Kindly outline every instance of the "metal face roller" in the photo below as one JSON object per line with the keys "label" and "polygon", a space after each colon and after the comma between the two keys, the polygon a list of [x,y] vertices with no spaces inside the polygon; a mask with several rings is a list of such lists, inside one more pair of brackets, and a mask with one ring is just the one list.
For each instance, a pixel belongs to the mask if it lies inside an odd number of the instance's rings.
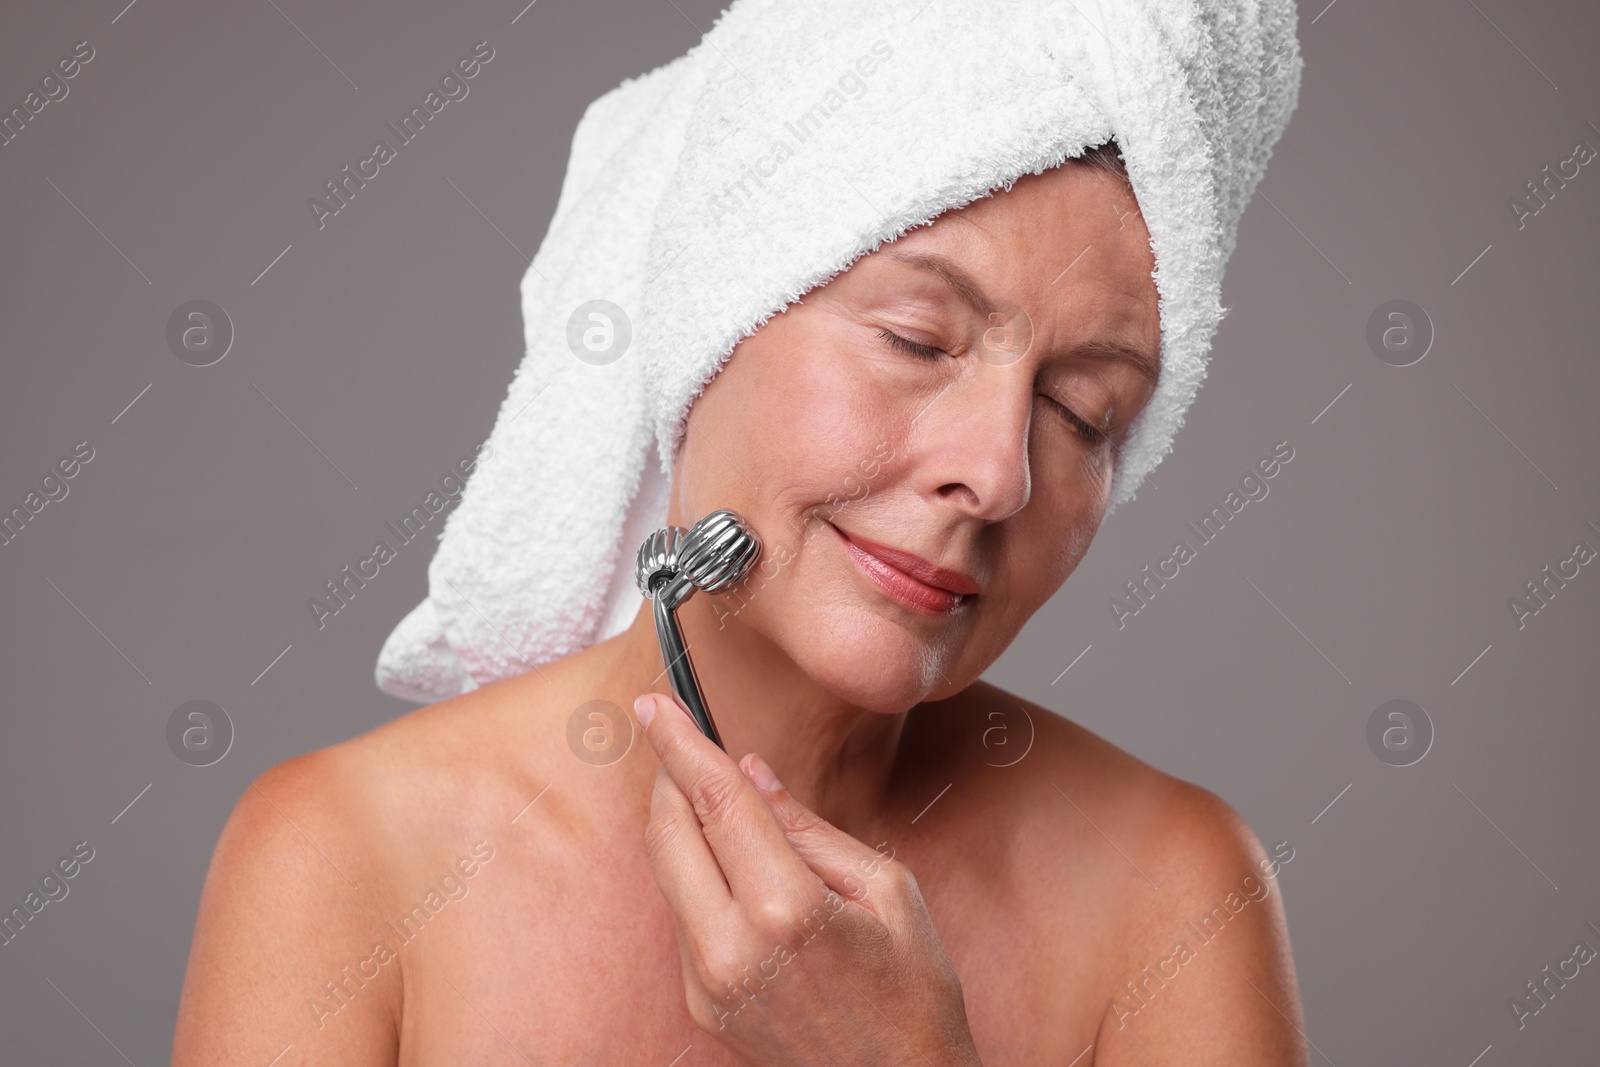
{"label": "metal face roller", "polygon": [[736,512],[721,508],[703,518],[688,530],[672,525],[651,533],[638,549],[635,580],[642,594],[653,601],[653,614],[663,658],[674,692],[704,734],[720,747],[725,748],[707,708],[676,615],[676,609],[698,589],[714,595],[725,591],[743,578],[762,553],[762,543],[752,528]]}

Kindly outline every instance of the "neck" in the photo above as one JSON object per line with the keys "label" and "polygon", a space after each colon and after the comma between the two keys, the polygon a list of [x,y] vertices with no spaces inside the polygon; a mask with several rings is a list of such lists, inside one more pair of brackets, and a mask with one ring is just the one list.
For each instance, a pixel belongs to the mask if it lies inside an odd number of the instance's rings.
{"label": "neck", "polygon": [[[884,714],[847,703],[821,687],[773,643],[724,612],[719,615],[715,598],[697,593],[678,607],[677,616],[708,708],[730,759],[736,762],[751,751],[761,754],[797,800],[835,826],[852,834],[868,833],[884,807],[907,713]],[[672,696],[671,684],[665,673],[650,601],[645,600],[629,629],[608,640],[611,674],[635,696],[649,692]]]}

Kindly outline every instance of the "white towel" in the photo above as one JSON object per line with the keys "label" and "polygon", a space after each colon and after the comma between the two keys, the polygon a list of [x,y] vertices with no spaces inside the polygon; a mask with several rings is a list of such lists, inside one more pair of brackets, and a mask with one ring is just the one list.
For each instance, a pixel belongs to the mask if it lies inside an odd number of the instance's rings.
{"label": "white towel", "polygon": [[[1224,314],[1219,291],[1241,215],[1296,104],[1302,66],[1291,0],[735,0],[687,54],[615,88],[590,104],[576,130],[567,172],[549,231],[521,285],[526,349],[489,438],[493,454],[474,471],[429,568],[429,594],[391,633],[377,661],[376,682],[386,693],[427,703],[567,656],[627,628],[641,603],[631,566],[640,541],[665,522],[669,468],[689,406],[741,339],[807,291],[908,230],[1116,137],[1152,241],[1160,306],[1162,372],[1154,396],[1133,425],[1115,473],[1109,509],[1127,500],[1166,453],[1205,374],[1211,340]],[[583,306],[600,299],[622,308],[611,339],[621,356],[603,365],[576,357],[605,342],[607,326]],[[591,328],[589,348],[569,342]]]}

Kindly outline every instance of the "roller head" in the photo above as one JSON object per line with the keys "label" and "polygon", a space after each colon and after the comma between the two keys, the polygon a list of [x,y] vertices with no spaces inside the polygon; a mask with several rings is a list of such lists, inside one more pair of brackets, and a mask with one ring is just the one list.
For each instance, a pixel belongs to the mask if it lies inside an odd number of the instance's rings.
{"label": "roller head", "polygon": [[673,525],[654,531],[641,545],[637,555],[635,577],[637,586],[645,597],[653,599],[675,578],[683,578],[669,598],[669,608],[697,589],[713,594],[721,593],[741,580],[760,556],[763,543],[737,512],[721,509],[708,515],[688,530]]}
{"label": "roller head", "polygon": [[697,588],[711,594],[721,593],[743,579],[761,554],[762,544],[757,534],[737,513],[727,509],[718,509],[693,525],[678,547],[676,558],[677,569]]}
{"label": "roller head", "polygon": [[653,598],[656,591],[678,573],[678,557],[682,543],[688,531],[678,526],[667,526],[652,533],[641,545],[638,551],[636,565],[636,583],[641,593],[647,598]]}

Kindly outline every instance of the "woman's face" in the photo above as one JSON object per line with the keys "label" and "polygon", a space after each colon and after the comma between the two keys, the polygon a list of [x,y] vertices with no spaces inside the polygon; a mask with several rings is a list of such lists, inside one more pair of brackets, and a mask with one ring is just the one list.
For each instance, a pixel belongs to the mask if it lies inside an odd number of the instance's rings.
{"label": "woman's face", "polygon": [[[979,677],[1078,565],[1104,515],[1119,449],[1133,420],[1151,397],[1160,349],[1159,314],[1148,233],[1131,196],[1114,175],[1068,164],[1036,175],[887,243],[768,321],[738,345],[726,366],[693,405],[675,468],[670,521],[686,526],[718,507],[734,508],[765,541],[763,556],[743,583],[712,602],[719,624],[759,634],[840,699],[889,714],[952,695]],[[965,596],[931,587],[962,584],[946,575],[919,584],[859,553],[850,539],[911,554],[972,581]],[[1126,353],[1144,353],[1145,369]]]}

